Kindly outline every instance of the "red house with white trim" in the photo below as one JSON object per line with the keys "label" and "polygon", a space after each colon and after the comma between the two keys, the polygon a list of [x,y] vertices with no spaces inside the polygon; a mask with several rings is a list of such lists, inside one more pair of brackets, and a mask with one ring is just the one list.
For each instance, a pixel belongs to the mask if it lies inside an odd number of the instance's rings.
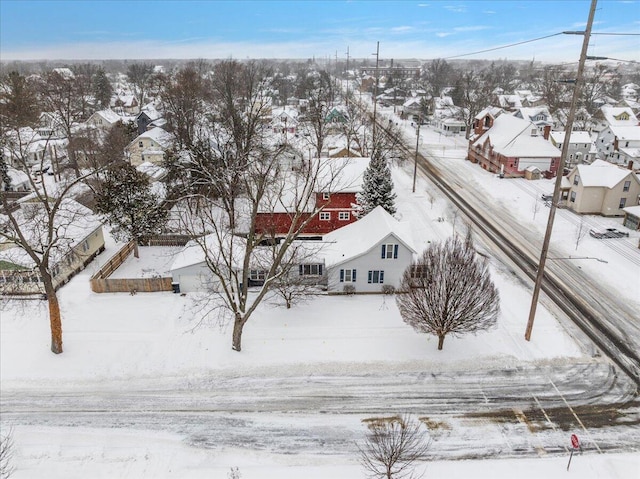
{"label": "red house with white trim", "polygon": [[[302,231],[302,237],[318,237],[356,221],[355,213],[356,194],[362,190],[363,173],[369,163],[369,158],[322,158],[321,162],[333,162],[337,164],[342,164],[339,178],[331,184],[328,191],[316,191],[305,212],[299,217],[299,222],[303,222],[311,216],[314,216]],[[290,230],[293,214],[290,210],[270,211],[259,212],[256,219],[257,233],[275,237],[283,236]],[[324,189],[319,185],[317,189]]]}

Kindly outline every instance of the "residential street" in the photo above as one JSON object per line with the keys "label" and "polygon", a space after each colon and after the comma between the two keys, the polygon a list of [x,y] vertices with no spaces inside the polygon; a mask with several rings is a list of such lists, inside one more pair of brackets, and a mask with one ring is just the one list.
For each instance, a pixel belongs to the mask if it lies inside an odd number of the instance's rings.
{"label": "residential street", "polygon": [[408,412],[432,424],[434,458],[489,458],[566,453],[570,431],[576,431],[583,437],[585,451],[627,451],[631,445],[640,443],[640,402],[633,397],[634,388],[604,361],[564,360],[559,363],[530,364],[525,366],[496,364],[491,370],[416,371],[417,365],[388,367],[381,363],[367,372],[353,375],[347,365],[344,372],[330,375],[301,375],[293,368],[283,371],[270,370],[263,375],[243,377],[224,374],[192,380],[159,380],[144,389],[127,388],[123,385],[85,386],[59,391],[52,390],[6,391],[2,396],[3,422],[33,426],[109,429],[114,428],[143,429],[184,435],[187,442],[201,448],[247,447],[282,454],[318,453],[353,456],[363,432],[362,419]]}

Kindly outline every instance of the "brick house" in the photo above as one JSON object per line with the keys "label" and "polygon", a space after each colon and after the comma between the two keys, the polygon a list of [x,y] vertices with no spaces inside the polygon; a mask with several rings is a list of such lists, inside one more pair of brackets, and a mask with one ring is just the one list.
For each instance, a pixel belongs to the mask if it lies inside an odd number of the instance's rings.
{"label": "brick house", "polygon": [[[509,177],[524,177],[528,167],[536,167],[547,177],[552,177],[556,175],[560,160],[561,151],[548,141],[550,127],[546,128],[543,135],[539,134],[538,127],[530,121],[507,114],[503,114],[492,120],[492,126],[480,136],[475,135],[470,139],[467,159],[473,163],[479,163],[481,167],[493,173],[497,173]],[[478,128],[485,128],[483,122]]]}

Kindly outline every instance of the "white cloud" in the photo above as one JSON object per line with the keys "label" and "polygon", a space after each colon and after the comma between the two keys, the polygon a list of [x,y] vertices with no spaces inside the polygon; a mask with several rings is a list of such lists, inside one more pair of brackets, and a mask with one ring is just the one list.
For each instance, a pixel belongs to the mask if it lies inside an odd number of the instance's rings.
{"label": "white cloud", "polygon": [[443,38],[454,34],[451,32],[439,32],[435,34],[437,35],[436,36],[440,38]]}
{"label": "white cloud", "polygon": [[450,11],[450,12],[459,13],[465,13],[467,12],[467,8],[465,6],[461,5],[445,5],[443,8]]}
{"label": "white cloud", "polygon": [[414,30],[414,27],[408,26],[398,26],[400,27],[395,27],[391,28],[391,31],[395,33],[406,33],[410,32]]}
{"label": "white cloud", "polygon": [[475,26],[455,27],[454,30],[456,32],[469,32],[485,30],[490,28],[489,26],[477,25]]}

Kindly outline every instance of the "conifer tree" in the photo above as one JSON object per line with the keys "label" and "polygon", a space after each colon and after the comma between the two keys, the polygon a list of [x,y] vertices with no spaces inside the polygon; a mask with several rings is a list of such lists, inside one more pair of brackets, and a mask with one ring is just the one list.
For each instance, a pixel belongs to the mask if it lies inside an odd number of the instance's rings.
{"label": "conifer tree", "polygon": [[100,108],[109,108],[112,95],[113,95],[113,88],[104,70],[100,68],[94,75],[92,84],[94,96]]}
{"label": "conifer tree", "polygon": [[138,258],[138,244],[143,237],[158,233],[166,222],[167,212],[161,205],[158,198],[151,190],[151,186],[145,174],[138,171],[131,164],[121,162],[111,166],[96,195],[96,210],[105,217],[112,229],[112,234],[116,240],[135,241],[134,256]]}
{"label": "conifer tree", "polygon": [[356,196],[357,204],[357,216],[361,217],[367,214],[377,206],[382,206],[389,214],[393,215],[396,213],[395,202],[396,195],[393,191],[393,182],[391,178],[391,171],[384,156],[380,154],[374,154],[363,176],[363,191]]}

